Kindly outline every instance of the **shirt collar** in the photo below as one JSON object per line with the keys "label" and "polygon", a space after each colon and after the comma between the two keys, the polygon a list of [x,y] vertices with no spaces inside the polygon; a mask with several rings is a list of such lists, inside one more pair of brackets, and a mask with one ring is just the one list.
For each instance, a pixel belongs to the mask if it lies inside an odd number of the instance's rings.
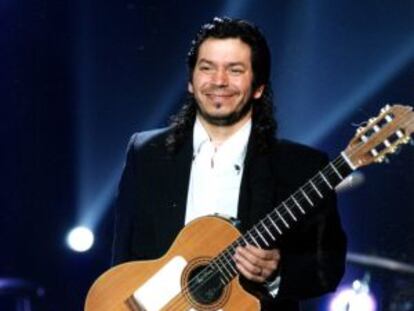
{"label": "shirt collar", "polygon": [[194,153],[195,155],[199,153],[201,149],[201,148],[205,143],[210,141],[210,139],[207,132],[199,120],[197,116],[196,119],[194,126],[193,137],[193,147]]}
{"label": "shirt collar", "polygon": [[[252,126],[252,121],[250,120],[244,125],[236,132],[226,140],[220,145],[219,150],[223,151],[227,154],[226,158],[233,158],[237,165],[242,165],[246,154],[248,142]],[[198,154],[205,143],[210,143],[211,141],[209,136],[207,132],[197,117],[194,125],[193,140],[194,155]]]}

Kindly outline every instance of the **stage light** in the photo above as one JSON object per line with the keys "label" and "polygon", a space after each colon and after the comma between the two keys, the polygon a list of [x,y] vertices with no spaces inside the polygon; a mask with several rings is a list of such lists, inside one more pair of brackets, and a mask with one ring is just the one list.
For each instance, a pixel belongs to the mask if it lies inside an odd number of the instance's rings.
{"label": "stage light", "polygon": [[73,250],[77,252],[83,252],[87,251],[92,247],[94,240],[94,236],[92,232],[89,228],[83,227],[76,227],[70,231],[67,237],[67,243],[69,247]]}
{"label": "stage light", "polygon": [[331,311],[377,311],[376,302],[373,296],[370,292],[369,285],[369,275],[365,275],[363,280],[356,280],[352,283],[352,287],[346,287],[341,289],[337,295],[335,295],[330,304],[329,309]]}

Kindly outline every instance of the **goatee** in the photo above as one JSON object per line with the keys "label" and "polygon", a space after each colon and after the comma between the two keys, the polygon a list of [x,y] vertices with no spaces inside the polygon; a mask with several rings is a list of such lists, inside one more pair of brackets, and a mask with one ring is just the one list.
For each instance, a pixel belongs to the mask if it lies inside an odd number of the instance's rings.
{"label": "goatee", "polygon": [[204,120],[213,125],[218,126],[229,126],[233,125],[239,121],[248,114],[248,112],[252,109],[253,103],[253,99],[250,99],[240,110],[236,111],[234,111],[226,115],[220,116],[210,115],[212,114],[207,113],[201,109],[200,108],[198,104],[196,103],[197,110],[200,115]]}

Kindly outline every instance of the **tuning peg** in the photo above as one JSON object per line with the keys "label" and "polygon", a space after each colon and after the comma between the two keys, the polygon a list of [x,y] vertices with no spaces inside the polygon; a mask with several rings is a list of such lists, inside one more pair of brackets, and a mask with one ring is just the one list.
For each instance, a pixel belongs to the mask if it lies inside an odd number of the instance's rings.
{"label": "tuning peg", "polygon": [[375,118],[370,118],[368,121],[369,124],[372,124],[375,120]]}
{"label": "tuning peg", "polygon": [[390,111],[390,106],[391,105],[387,104],[381,109],[381,113],[384,113],[388,111],[389,109]]}

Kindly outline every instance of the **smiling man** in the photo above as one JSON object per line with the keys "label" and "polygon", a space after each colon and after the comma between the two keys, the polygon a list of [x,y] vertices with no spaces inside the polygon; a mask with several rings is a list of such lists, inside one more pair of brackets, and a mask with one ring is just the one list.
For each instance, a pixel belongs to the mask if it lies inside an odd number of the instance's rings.
{"label": "smiling man", "polygon": [[218,39],[209,38],[201,44],[196,65],[194,69],[192,78],[188,86],[189,92],[193,94],[198,105],[199,119],[206,128],[211,124],[211,130],[218,129],[224,129],[230,135],[246,123],[251,117],[252,108],[250,98],[259,99],[262,94],[264,86],[253,89],[252,83],[253,79],[253,71],[251,63],[251,51],[249,46],[238,38]]}
{"label": "smiling man", "polygon": [[[275,138],[276,122],[273,117],[273,107],[270,80],[270,52],[266,41],[259,29],[248,21],[226,18],[215,18],[212,22],[203,25],[192,42],[187,61],[189,75],[187,100],[169,128],[134,134],[129,144],[127,160],[119,187],[113,255],[114,264],[132,260],[158,258],[166,252],[182,227],[198,217],[217,213],[240,219],[242,232],[251,227],[327,163],[327,157],[320,152],[304,146]],[[333,194],[321,201],[320,212],[311,215],[277,241],[263,247],[256,242],[237,247],[231,258],[241,276],[242,283],[250,290],[254,290],[260,299],[263,310],[299,310],[299,300],[317,296],[335,289],[344,272],[346,240],[338,216],[335,198]]]}

